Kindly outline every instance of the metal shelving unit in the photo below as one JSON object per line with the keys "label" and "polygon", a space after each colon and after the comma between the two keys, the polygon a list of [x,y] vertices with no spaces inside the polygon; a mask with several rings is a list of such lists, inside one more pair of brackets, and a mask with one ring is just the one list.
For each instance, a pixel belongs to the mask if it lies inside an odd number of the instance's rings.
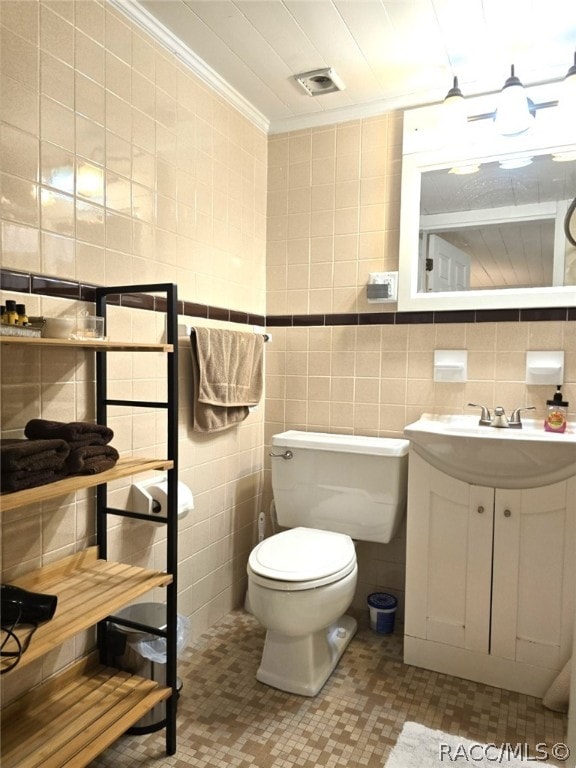
{"label": "metal shelving unit", "polygon": [[[98,424],[107,424],[109,406],[141,407],[166,410],[167,432],[166,458],[170,467],[167,471],[167,509],[165,515],[155,515],[152,522],[165,524],[167,528],[166,543],[166,570],[171,579],[167,586],[166,605],[166,629],[160,629],[112,615],[98,624],[98,644],[102,663],[107,661],[107,637],[110,623],[143,631],[166,639],[166,685],[173,692],[166,702],[166,715],[164,720],[146,728],[133,729],[135,733],[146,733],[166,728],[166,754],[171,755],[176,752],[177,654],[177,582],[178,488],[178,360],[177,285],[168,283],[105,287],[96,289],[96,314],[106,318],[110,298],[130,294],[165,294],[166,340],[171,349],[166,355],[167,392],[165,401],[144,401],[108,398],[107,350],[98,350],[96,354],[96,415]],[[139,519],[151,522],[150,516],[114,508],[108,505],[108,493],[107,484],[100,484],[97,489],[96,524],[99,556],[106,561],[108,554],[108,517],[112,515]]]}

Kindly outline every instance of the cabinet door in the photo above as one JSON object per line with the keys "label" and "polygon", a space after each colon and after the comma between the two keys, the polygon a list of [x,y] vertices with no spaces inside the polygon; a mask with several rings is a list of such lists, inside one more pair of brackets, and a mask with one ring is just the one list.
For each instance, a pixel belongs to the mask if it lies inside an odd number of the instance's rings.
{"label": "cabinet door", "polygon": [[494,561],[491,654],[540,667],[560,669],[570,653],[573,624],[576,571],[574,564],[574,550],[576,511],[576,478],[567,481],[539,488],[523,490],[497,490],[495,500]]}
{"label": "cabinet door", "polygon": [[467,649],[488,653],[489,645],[489,631],[494,490],[489,488],[468,485],[433,468],[413,452],[410,457],[408,511],[406,605],[405,631],[408,635]]}

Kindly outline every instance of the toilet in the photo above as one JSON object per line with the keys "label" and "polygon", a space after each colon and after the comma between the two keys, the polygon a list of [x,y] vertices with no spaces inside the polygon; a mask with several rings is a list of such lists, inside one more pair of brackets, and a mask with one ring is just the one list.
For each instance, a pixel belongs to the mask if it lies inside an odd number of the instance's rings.
{"label": "toilet", "polygon": [[358,573],[354,540],[388,543],[396,534],[406,507],[408,452],[409,440],[306,432],[291,430],[272,436],[272,485],[278,524],[287,529],[263,540],[251,552],[248,564],[248,602],[251,612],[267,630],[261,661],[256,677],[259,681],[287,692],[314,697],[325,684],[356,631],[356,620],[344,614],[353,601]]}

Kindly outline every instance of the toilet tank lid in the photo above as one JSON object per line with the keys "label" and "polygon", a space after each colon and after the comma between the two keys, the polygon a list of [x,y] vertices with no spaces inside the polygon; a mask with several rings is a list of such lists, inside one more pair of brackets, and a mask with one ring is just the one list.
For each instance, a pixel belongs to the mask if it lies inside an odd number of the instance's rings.
{"label": "toilet tank lid", "polygon": [[315,432],[307,432],[295,430],[290,430],[273,435],[271,441],[273,446],[283,446],[289,448],[305,448],[311,450],[319,450],[388,456],[403,456],[408,454],[409,440],[400,438],[386,438],[355,435],[335,434]]}

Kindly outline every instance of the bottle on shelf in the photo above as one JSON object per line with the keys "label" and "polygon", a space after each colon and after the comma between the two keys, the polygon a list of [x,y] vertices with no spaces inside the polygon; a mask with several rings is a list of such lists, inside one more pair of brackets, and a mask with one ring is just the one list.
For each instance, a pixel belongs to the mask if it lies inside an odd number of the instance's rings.
{"label": "bottle on shelf", "polygon": [[24,304],[16,304],[17,320],[18,325],[24,326],[29,324],[28,318],[26,314],[26,308]]}
{"label": "bottle on shelf", "polygon": [[6,300],[6,309],[5,318],[4,322],[8,324],[13,325],[17,324],[18,316],[16,308],[16,301],[12,300]]}

